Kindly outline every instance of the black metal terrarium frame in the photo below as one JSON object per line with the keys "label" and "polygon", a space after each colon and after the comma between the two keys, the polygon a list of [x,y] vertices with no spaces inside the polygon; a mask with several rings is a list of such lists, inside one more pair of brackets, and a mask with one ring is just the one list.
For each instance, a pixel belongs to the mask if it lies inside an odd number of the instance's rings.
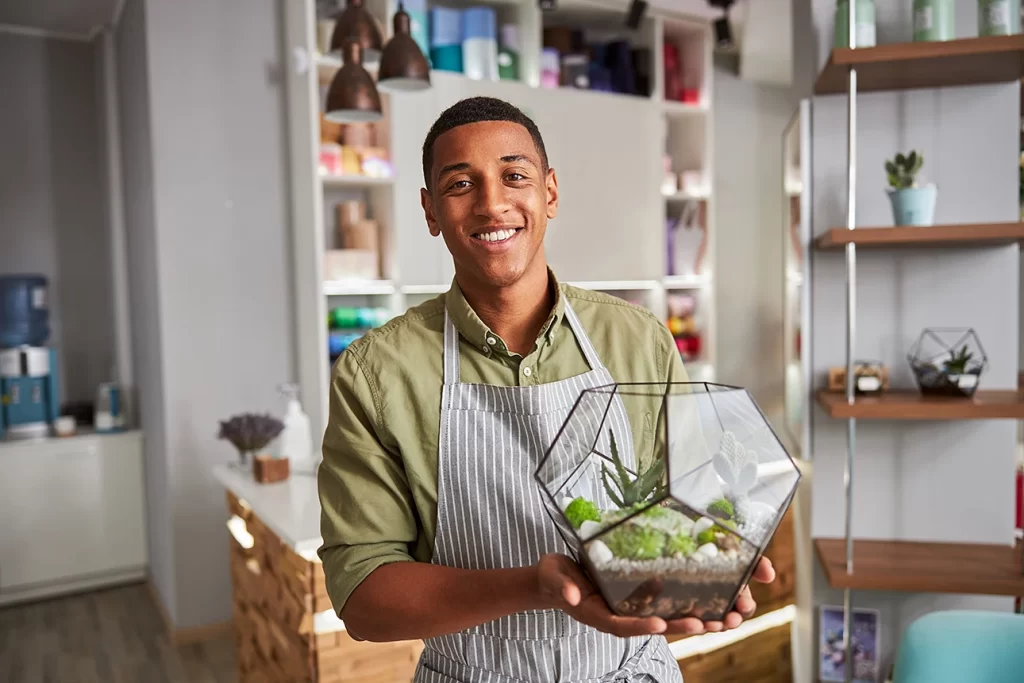
{"label": "black metal terrarium frame", "polygon": [[[709,396],[715,392],[742,391],[749,396],[749,392],[742,387],[708,382],[635,382],[606,384],[582,390],[540,461],[534,475],[546,503],[545,508],[575,561],[581,565],[604,595],[603,583],[596,579],[599,573],[584,548],[586,543],[595,539],[598,535],[583,538],[564,516],[555,496],[578,476],[581,469],[589,463],[593,454],[612,467],[615,463],[610,456],[597,448],[602,429],[595,430],[594,439],[585,443],[587,453],[561,481],[556,492],[550,490],[542,474],[569,425],[570,419],[587,395],[608,394],[599,425],[608,423],[608,414],[617,396],[632,395],[654,396],[654,393],[634,391],[639,388],[663,387],[662,398],[657,425],[664,421],[666,434],[665,449],[669,448],[669,421],[665,413],[669,396],[673,396],[672,389],[683,387],[701,388]],[[757,403],[750,396],[750,403],[757,411],[765,428],[788,460],[796,476],[791,489],[762,538],[760,543],[755,543],[735,530],[731,531],[757,550],[729,600],[722,617],[733,609],[742,590],[749,582],[767,547],[775,535],[798,490],[802,474]],[[665,459],[664,479],[669,484],[644,505],[614,522],[600,528],[599,536],[603,536],[668,500],[682,508],[685,514],[699,517],[707,515],[671,494],[671,482],[685,477],[704,467],[712,466],[711,460],[678,476],[673,476],[672,461],[667,452],[657,456]],[[711,402],[720,426],[725,428],[712,399]],[[626,468],[628,474],[634,478],[639,475],[636,471]],[[613,611],[620,612],[608,601]]]}
{"label": "black metal terrarium frame", "polygon": [[[969,327],[935,327],[924,329],[908,352],[907,359],[919,389],[924,395],[968,398],[972,397],[977,390],[981,377],[988,365],[987,355],[979,337],[974,329]],[[942,355],[936,354],[924,359],[919,355],[925,340],[930,338],[938,348],[943,349],[945,355],[955,358],[956,349],[968,349],[968,341],[972,340],[981,356],[964,363],[963,373],[949,373],[935,363]],[[968,387],[961,386],[960,382],[954,383],[949,379],[952,374],[959,376],[967,375],[975,378]],[[950,346],[940,337],[942,333],[960,333],[957,341]]]}

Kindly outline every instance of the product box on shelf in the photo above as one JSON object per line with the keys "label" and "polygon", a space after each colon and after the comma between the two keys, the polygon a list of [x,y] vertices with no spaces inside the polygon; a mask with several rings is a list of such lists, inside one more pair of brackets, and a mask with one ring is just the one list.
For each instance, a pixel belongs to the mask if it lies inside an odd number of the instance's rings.
{"label": "product box on shelf", "polygon": [[571,552],[587,571],[612,610],[621,615],[720,620],[732,609],[742,587],[747,583],[793,499],[801,474],[746,389],[706,383],[619,383],[583,391],[539,465],[536,478],[549,513]]}

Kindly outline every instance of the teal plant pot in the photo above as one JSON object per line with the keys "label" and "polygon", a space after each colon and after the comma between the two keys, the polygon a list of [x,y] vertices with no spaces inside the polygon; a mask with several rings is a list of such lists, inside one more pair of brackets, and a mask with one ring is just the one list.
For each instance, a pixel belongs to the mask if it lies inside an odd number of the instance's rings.
{"label": "teal plant pot", "polygon": [[889,196],[892,206],[895,224],[899,226],[933,226],[935,209],[937,198],[937,187],[933,185],[928,185],[923,187],[895,190],[889,189]]}
{"label": "teal plant pot", "polygon": [[947,41],[955,38],[955,0],[913,0],[913,38],[914,42],[929,41]]}

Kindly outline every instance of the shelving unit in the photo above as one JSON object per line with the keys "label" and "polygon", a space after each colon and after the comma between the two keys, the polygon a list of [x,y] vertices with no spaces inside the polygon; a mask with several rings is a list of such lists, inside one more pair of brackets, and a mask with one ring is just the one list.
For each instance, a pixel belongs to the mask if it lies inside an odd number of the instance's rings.
{"label": "shelving unit", "polygon": [[[853,590],[927,592],[1011,596],[1024,596],[1024,572],[1020,550],[1010,542],[1004,545],[978,542],[940,543],[859,538],[853,528],[854,470],[857,457],[860,421],[943,421],[1024,419],[1024,394],[1019,390],[979,390],[972,399],[937,399],[913,391],[891,390],[872,398],[855,394],[853,380],[859,340],[865,337],[858,327],[858,247],[876,251],[914,248],[979,249],[1020,243],[1024,237],[1024,227],[1018,222],[938,225],[927,227],[863,227],[858,225],[858,94],[868,92],[899,91],[1014,82],[1024,76],[1024,35],[953,40],[833,49],[815,84],[815,95],[845,94],[847,119],[845,204],[846,226],[829,229],[813,240],[814,251],[845,251],[845,352],[847,384],[845,392],[815,391],[815,401],[828,418],[846,421],[846,450],[843,476],[845,532],[843,538],[815,538],[813,545],[829,586],[843,591],[844,634],[852,633]],[[846,637],[846,681],[852,681],[852,638]],[[855,26],[856,3],[850,3],[849,26]],[[896,450],[910,448],[894,438]]]}
{"label": "shelving unit", "polygon": [[[620,9],[600,0],[562,0],[554,13],[517,0],[481,0],[477,4],[496,8],[499,24],[514,23],[519,37],[519,79],[496,81],[473,80],[460,73],[432,70],[430,89],[416,93],[381,93],[384,120],[374,125],[375,145],[387,150],[393,172],[388,178],[325,172],[320,162],[321,114],[327,88],[341,61],[323,50],[330,29],[316,11],[332,3],[301,0],[285,3],[286,52],[295,58],[287,73],[294,242],[297,348],[301,397],[317,433],[326,425],[329,370],[327,317],[333,307],[385,307],[394,315],[447,290],[455,273],[443,240],[429,236],[420,204],[422,142],[431,123],[446,106],[472,95],[496,96],[516,104],[538,123],[559,179],[560,215],[550,223],[545,244],[549,261],[562,280],[638,301],[666,320],[669,295],[682,290],[699,300],[704,349],[694,373],[705,379],[713,377],[716,341],[713,303],[714,207],[709,179],[712,175],[712,35],[707,21],[651,8],[635,32],[624,27],[625,4]],[[587,39],[627,39],[632,46],[649,50],[649,92],[647,96],[540,86],[541,50],[557,25],[581,26]],[[336,271],[330,279],[325,274],[325,253],[336,246],[336,204],[359,199],[381,231],[380,277],[361,281]],[[694,272],[670,273],[665,260],[667,219],[687,206],[700,206],[703,236],[702,266]],[[683,50],[687,85],[700,93],[694,102],[669,101],[665,96],[665,72],[662,57],[666,40]],[[665,154],[702,181],[671,198],[662,196]],[[389,40],[398,0],[366,0]],[[428,4],[464,8],[473,3],[439,1]],[[605,170],[610,157],[620,165],[613,174]],[[608,135],[611,130],[631,130],[629,137]]]}

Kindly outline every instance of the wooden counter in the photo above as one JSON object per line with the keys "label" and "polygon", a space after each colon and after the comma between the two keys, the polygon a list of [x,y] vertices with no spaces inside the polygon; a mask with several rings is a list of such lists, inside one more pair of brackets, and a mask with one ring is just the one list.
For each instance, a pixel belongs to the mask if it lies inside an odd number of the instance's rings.
{"label": "wooden counter", "polygon": [[267,525],[247,502],[228,489],[227,505],[231,523],[230,567],[233,590],[233,619],[236,633],[239,683],[394,683],[411,680],[422,648],[422,642],[374,643],[354,641],[344,629],[344,625],[335,615],[326,591],[322,564],[307,552],[300,554]]}

